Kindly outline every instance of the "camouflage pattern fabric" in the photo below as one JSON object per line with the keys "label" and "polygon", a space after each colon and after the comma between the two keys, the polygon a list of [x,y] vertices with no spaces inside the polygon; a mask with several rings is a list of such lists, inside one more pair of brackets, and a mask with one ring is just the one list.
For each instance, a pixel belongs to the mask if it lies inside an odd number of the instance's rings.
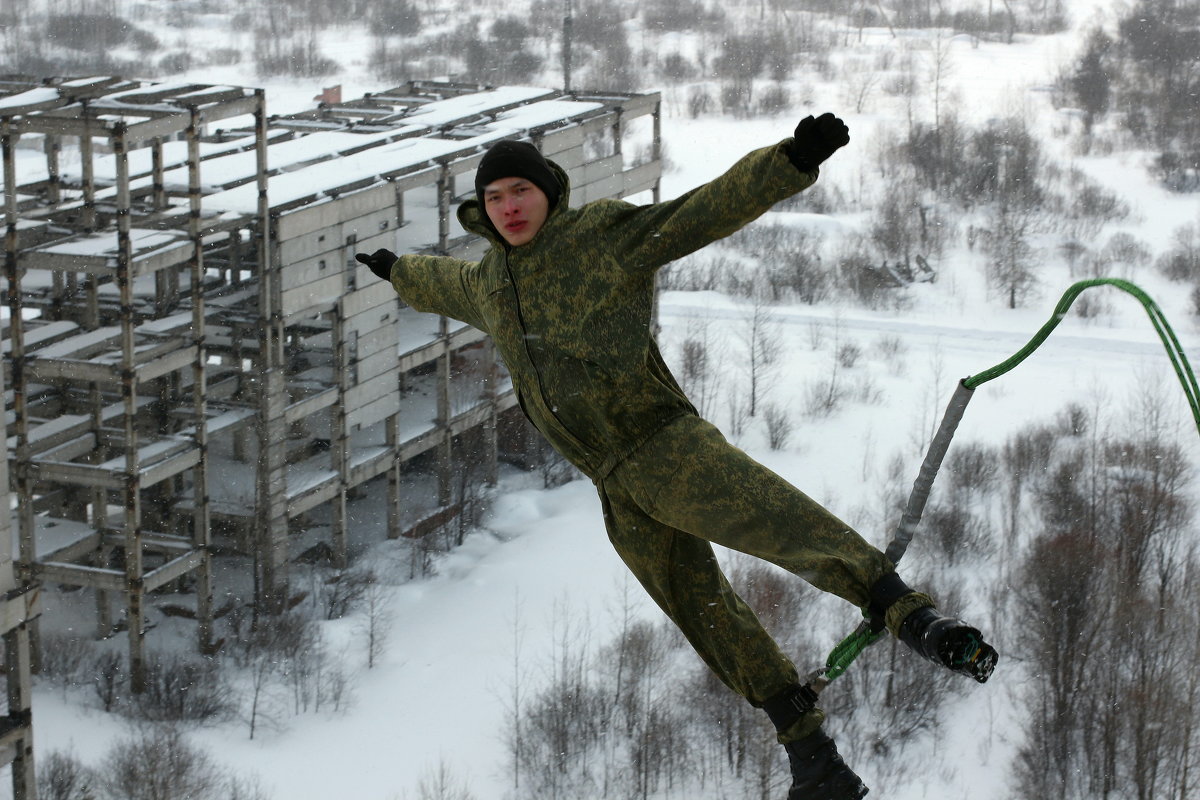
{"label": "camouflage pattern fabric", "polygon": [[[631,571],[723,682],[756,705],[797,681],[798,673],[719,569],[710,542],[767,560],[862,608],[869,603],[868,587],[894,569],[890,561],[833,514],[731,444],[711,424],[697,417],[681,417],[660,431],[598,483],[610,540]],[[822,721],[818,710],[782,737],[785,742],[803,737]]]}
{"label": "camouflage pattern fabric", "polygon": [[[650,328],[655,273],[660,267],[740,229],[780,201],[812,185],[818,172],[799,172],[784,152],[791,139],[749,153],[717,179],[666,203],[639,206],[620,200],[602,200],[571,209],[566,172],[550,162],[563,187],[562,198],[531,242],[511,248],[496,233],[476,199],[464,202],[457,213],[464,228],[488,238],[492,245],[479,262],[418,255],[401,255],[391,269],[392,286],[412,308],[457,318],[490,334],[510,371],[523,411],[556,449],[595,481],[602,500],[609,537],[625,562],[719,677],[756,706],[797,679],[796,670],[720,572],[710,541],[768,560],[859,606],[867,606],[867,587],[891,568],[890,562],[829,512],[727,442],[714,427],[701,420],[664,363]],[[790,742],[815,729],[823,717],[815,710],[780,736]]]}
{"label": "camouflage pattern fabric", "polygon": [[532,242],[509,248],[493,230],[477,200],[466,200],[457,211],[464,228],[488,238],[492,246],[478,263],[440,257],[405,255],[398,258],[391,273],[393,287],[411,307],[460,319],[490,334],[510,372],[524,412],[560,453],[593,479],[602,478],[629,453],[676,416],[696,413],[666,366],[650,331],[655,273],[660,267],[738,230],[777,203],[811,185],[817,174],[797,171],[783,151],[789,140],[747,154],[722,176],[669,202],[640,206],[618,200],[603,200],[570,209],[567,173],[550,161],[563,187],[561,198]]}

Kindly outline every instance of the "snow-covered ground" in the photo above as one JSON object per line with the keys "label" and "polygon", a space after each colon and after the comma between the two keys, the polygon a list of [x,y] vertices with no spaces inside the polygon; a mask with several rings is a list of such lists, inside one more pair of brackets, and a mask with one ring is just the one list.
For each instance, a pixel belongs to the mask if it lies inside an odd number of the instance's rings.
{"label": "snow-covered ground", "polygon": [[[615,610],[629,586],[624,569],[607,542],[594,489],[585,481],[546,491],[532,488],[532,477],[509,474],[484,526],[438,564],[435,578],[400,584],[392,594],[389,645],[381,663],[368,672],[357,618],[324,624],[329,645],[356,671],[351,706],[345,711],[294,716],[250,741],[244,722],[199,729],[192,738],[233,772],[255,775],[275,799],[310,800],[352,796],[358,800],[413,798],[418,780],[444,763],[479,800],[499,800],[508,794],[502,731],[505,702],[516,668],[536,683],[553,635],[565,615],[591,627],[591,640],[603,643],[618,624]],[[990,367],[1018,349],[1047,319],[1059,294],[1071,282],[1066,265],[1048,253],[1038,271],[1042,297],[1013,312],[987,296],[976,255],[960,249],[945,255],[937,283],[915,286],[905,311],[875,311],[823,305],[774,308],[787,355],[769,399],[790,408],[798,424],[788,448],[767,449],[764,431],[753,426],[738,440],[749,452],[882,544],[888,532],[873,528],[879,486],[892,456],[901,454],[915,478],[922,439],[935,424],[958,379]],[[1195,454],[1194,427],[1173,373],[1140,305],[1105,288],[1112,311],[1093,320],[1067,318],[1047,345],[1017,371],[977,391],[958,438],[997,444],[1027,423],[1049,420],[1068,402],[1106,407],[1113,423],[1128,412],[1139,386],[1157,387],[1186,447]],[[957,38],[949,42],[957,113],[973,121],[1021,113],[1054,157],[1069,161],[1124,197],[1134,210],[1132,218],[1104,232],[1131,231],[1159,252],[1179,225],[1200,222],[1195,196],[1168,194],[1147,177],[1144,153],[1075,157],[1061,132],[1070,124],[1039,90],[1076,51],[1081,30],[1115,12],[1106,0],[1079,1],[1073,31],[1004,45]],[[1006,708],[1023,674],[1008,659],[991,682],[958,699],[943,739],[929,755],[928,780],[901,791],[877,785],[873,794],[895,800],[968,797],[995,800],[1010,796],[1004,777],[1018,733]],[[747,150],[784,138],[804,113],[844,109],[843,87],[817,83],[815,103],[788,116],[742,120],[688,117],[671,105],[662,132],[674,170],[663,179],[667,199],[720,173]],[[37,752],[68,749],[93,764],[126,729],[119,718],[94,709],[87,696],[44,686],[37,691],[34,710]],[[724,366],[731,375],[750,308],[724,295],[668,293],[661,297],[662,342],[668,359],[677,359],[680,342],[701,323],[725,346]],[[901,112],[882,99],[862,115],[846,114],[853,142],[824,168],[821,183],[843,187],[850,195],[872,186],[871,148],[899,134]],[[874,402],[848,402],[828,419],[802,416],[806,386],[829,375],[834,340],[860,343],[865,357],[843,377],[873,389]],[[1200,343],[1187,294],[1146,267],[1134,277],[1161,303],[1190,354],[1200,354]],[[367,39],[348,33],[322,46],[347,68],[340,80],[348,97],[380,87],[366,76]],[[310,107],[313,83],[281,80],[268,85],[270,109],[278,114]],[[191,77],[210,82],[251,83],[238,67],[199,71]],[[634,591],[635,612],[657,620],[658,611]],[[900,47],[879,30],[862,47]],[[991,722],[993,733],[982,741],[975,728],[981,716]],[[394,545],[380,544],[371,553],[385,565]],[[825,653],[795,654],[802,665],[818,662]],[[872,784],[872,763],[855,763],[854,767]],[[712,420],[723,427],[729,422],[723,401]],[[217,33],[198,30],[193,49]],[[846,608],[845,627],[852,627],[855,611]],[[844,218],[835,223],[853,229],[859,222]],[[908,558],[923,557],[919,541]]]}

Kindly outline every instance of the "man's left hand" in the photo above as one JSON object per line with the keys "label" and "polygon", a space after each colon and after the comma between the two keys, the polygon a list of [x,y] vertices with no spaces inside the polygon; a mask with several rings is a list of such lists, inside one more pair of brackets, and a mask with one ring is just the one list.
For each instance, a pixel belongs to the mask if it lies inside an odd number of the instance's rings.
{"label": "man's left hand", "polygon": [[789,156],[798,169],[805,171],[811,171],[827,159],[838,149],[846,145],[849,141],[848,127],[841,119],[828,112],[816,118],[808,116],[801,120],[794,131],[794,140],[789,151]]}
{"label": "man's left hand", "polygon": [[390,281],[392,268],[398,257],[388,249],[379,249],[369,255],[362,253],[357,253],[355,257],[357,261],[366,265],[379,278]]}

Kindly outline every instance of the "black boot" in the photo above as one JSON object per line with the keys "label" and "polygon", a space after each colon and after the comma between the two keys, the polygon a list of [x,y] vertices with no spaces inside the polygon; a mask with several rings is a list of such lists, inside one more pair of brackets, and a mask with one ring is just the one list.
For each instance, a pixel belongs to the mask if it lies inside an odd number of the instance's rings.
{"label": "black boot", "polygon": [[[984,641],[980,631],[957,619],[943,616],[931,604],[915,608],[905,616],[899,626],[899,638],[919,655],[952,671],[967,675],[981,683],[986,682],[994,670],[999,657],[996,650]],[[917,594],[893,572],[880,580],[870,589],[871,601],[869,612],[874,626],[881,631],[889,609],[904,597],[908,603]],[[932,602],[924,596],[924,602]]]}
{"label": "black boot", "polygon": [[785,745],[785,749],[789,757],[793,781],[787,800],[858,800],[867,794],[868,790],[858,776],[844,763],[832,739],[823,730],[819,729],[802,739]]}
{"label": "black boot", "polygon": [[996,650],[985,642],[980,631],[956,619],[942,616],[934,607],[924,607],[910,613],[901,624],[900,639],[918,654],[953,671],[967,675],[981,683],[986,682],[994,670],[999,657]]}
{"label": "black boot", "polygon": [[[832,739],[818,727],[814,732],[798,740],[784,745],[789,758],[793,781],[787,800],[857,800],[865,795],[868,791],[859,778],[842,760]],[[809,685],[794,684],[765,701],[761,706],[781,734],[787,731],[816,709],[817,695]]]}

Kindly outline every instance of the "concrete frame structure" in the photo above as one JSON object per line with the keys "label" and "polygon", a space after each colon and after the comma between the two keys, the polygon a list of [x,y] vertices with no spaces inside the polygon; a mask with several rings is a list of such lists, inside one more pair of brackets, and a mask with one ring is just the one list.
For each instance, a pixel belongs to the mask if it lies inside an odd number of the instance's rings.
{"label": "concrete frame structure", "polygon": [[[5,267],[10,321],[5,342],[12,391],[6,396],[19,537],[17,567],[23,579],[95,588],[101,635],[113,631],[109,594],[124,594],[132,687],[139,692],[145,673],[145,594],[186,576],[194,581],[201,650],[212,647],[212,599],[207,450],[205,233],[201,227],[200,139],[207,121],[252,114],[265,131],[265,93],[232,87],[156,86],[111,77],[20,87],[0,99],[0,135],[3,141],[6,230]],[[159,220],[177,205],[164,186],[164,143],[179,136],[184,139],[187,176],[183,215],[177,225],[163,225]],[[41,136],[47,163],[44,179],[19,185],[15,155],[21,136]],[[182,490],[185,474],[198,501],[186,534],[175,530],[172,498]],[[63,137],[78,141],[81,172],[72,178],[60,166]],[[110,153],[108,180],[96,176],[96,141]],[[145,180],[132,163],[133,150],[148,146],[151,157]],[[265,137],[257,138],[258,180],[265,196]],[[180,287],[183,275],[191,278],[186,294]]]}
{"label": "concrete frame structure", "polygon": [[[0,766],[11,766],[12,793],[15,800],[32,800],[36,798],[35,767],[33,752],[32,711],[32,625],[39,613],[40,586],[26,579],[19,584],[12,556],[14,549],[11,515],[0,513],[0,636],[4,642],[2,667],[5,674],[7,707],[0,719]],[[0,496],[5,508],[10,507],[9,474],[7,458],[0,461]]]}
{"label": "concrete frame structure", "polygon": [[[412,311],[352,256],[376,248],[476,257],[484,243],[458,229],[453,211],[489,143],[504,138],[529,139],[572,175],[572,203],[660,191],[660,96],[416,82],[288,117],[267,117],[262,90],[100,78],[71,81],[0,80],[0,132],[4,147],[7,296],[11,323],[5,333],[9,450],[18,502],[17,573],[21,580],[94,587],[101,635],[126,625],[135,691],[144,677],[146,593],[185,584],[195,595],[200,649],[213,647],[211,559],[215,534],[254,556],[256,604],[267,612],[286,605],[297,531],[315,510],[329,516],[331,561],[344,566],[350,553],[347,499],[369,480],[387,475],[388,536],[415,535],[456,514],[454,440],[469,433],[484,442],[481,481],[495,481],[498,419],[517,405],[511,386],[483,334],[458,322]],[[435,456],[438,503],[420,508],[402,492],[401,468],[425,453]],[[623,149],[626,128],[638,117],[647,118],[649,147],[638,164]],[[45,167],[18,173],[16,147],[23,136],[41,145]],[[65,168],[62,153],[65,141],[78,142],[79,165]],[[124,620],[113,624],[111,594],[124,596]]]}

